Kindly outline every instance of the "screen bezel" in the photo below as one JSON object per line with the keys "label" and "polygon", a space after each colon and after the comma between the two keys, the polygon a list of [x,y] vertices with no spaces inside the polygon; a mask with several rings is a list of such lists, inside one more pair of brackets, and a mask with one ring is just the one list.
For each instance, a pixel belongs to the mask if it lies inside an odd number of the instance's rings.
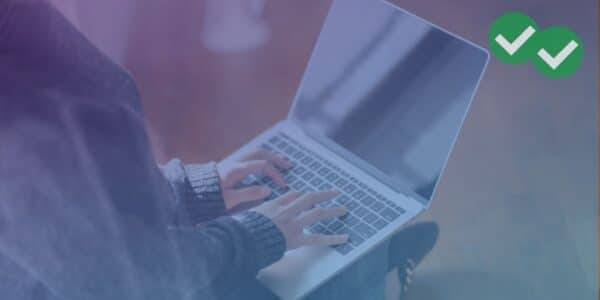
{"label": "screen bezel", "polygon": [[[287,116],[287,120],[290,121],[305,134],[319,143],[329,150],[339,155],[347,161],[376,179],[395,191],[403,194],[416,200],[420,203],[424,205],[425,209],[429,208],[433,200],[451,154],[460,133],[469,110],[486,68],[489,62],[489,52],[484,48],[465,39],[410,12],[405,10],[386,0],[374,0],[372,5],[386,5],[392,10],[398,11],[412,17],[416,18],[445,34],[466,44],[481,52],[486,57],[480,68],[479,77],[471,92],[471,95],[462,118],[458,126],[457,131],[453,139],[431,194],[430,199],[427,199],[410,188],[404,183],[392,180],[390,176],[381,171],[374,166],[337,143],[325,135],[317,133],[303,126],[294,116],[296,106],[299,101],[299,95],[314,59],[313,58],[319,50],[319,41],[322,37],[322,30],[318,35],[315,45],[305,69],[291,107]],[[339,3],[343,3],[345,0],[333,0],[322,26],[325,25],[332,12]]]}

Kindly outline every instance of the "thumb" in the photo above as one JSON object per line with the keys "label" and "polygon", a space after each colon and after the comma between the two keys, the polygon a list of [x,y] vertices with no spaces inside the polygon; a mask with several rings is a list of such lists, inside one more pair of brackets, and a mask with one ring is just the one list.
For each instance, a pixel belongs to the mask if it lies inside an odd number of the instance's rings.
{"label": "thumb", "polygon": [[228,189],[224,191],[224,198],[227,205],[228,209],[236,206],[245,202],[249,202],[264,199],[271,195],[272,191],[269,187],[263,186],[253,186],[249,187],[235,189]]}

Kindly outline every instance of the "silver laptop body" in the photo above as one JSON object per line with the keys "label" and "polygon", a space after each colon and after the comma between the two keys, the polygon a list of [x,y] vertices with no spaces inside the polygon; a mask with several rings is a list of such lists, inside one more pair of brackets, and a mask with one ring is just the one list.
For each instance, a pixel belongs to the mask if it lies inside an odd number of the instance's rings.
{"label": "silver laptop body", "polygon": [[[324,233],[352,232],[351,242],[337,247],[307,247],[287,252],[282,259],[259,273],[258,279],[282,299],[302,298],[398,231],[403,225],[429,207],[440,178],[488,60],[488,53],[483,49],[387,2],[379,0],[335,0],[331,7],[304,75],[292,108],[286,118],[250,141],[223,162],[228,163],[256,148],[263,148],[286,155],[296,166],[285,175],[290,189],[306,192],[331,188],[340,190],[343,194],[325,205],[345,205],[351,213],[343,220],[328,220],[309,227],[306,231]],[[278,188],[267,178],[256,178],[257,183],[271,185],[275,190],[273,198],[287,191]]]}

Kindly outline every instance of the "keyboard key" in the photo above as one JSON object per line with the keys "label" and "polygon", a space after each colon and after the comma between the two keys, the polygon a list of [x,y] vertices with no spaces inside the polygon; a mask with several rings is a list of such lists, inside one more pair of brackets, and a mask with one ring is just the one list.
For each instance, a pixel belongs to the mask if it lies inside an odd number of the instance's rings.
{"label": "keyboard key", "polygon": [[348,233],[349,243],[352,244],[355,248],[364,242],[364,240],[359,234],[355,232],[350,229],[349,228],[346,232],[347,235]]}
{"label": "keyboard key", "polygon": [[282,150],[286,147],[287,147],[288,144],[284,141],[280,141],[276,146],[278,149]]}
{"label": "keyboard key", "polygon": [[392,207],[395,205],[393,202],[386,198],[383,198],[382,200],[387,206]]}
{"label": "keyboard key", "polygon": [[315,161],[311,164],[310,164],[309,168],[314,171],[317,171],[321,166],[321,164],[319,162]]}
{"label": "keyboard key", "polygon": [[354,226],[360,222],[360,220],[354,216],[348,214],[344,217],[343,222],[344,224],[349,227],[353,227]]}
{"label": "keyboard key", "polygon": [[299,160],[303,158],[306,155],[303,152],[299,151],[297,152],[292,156],[295,160]]}
{"label": "keyboard key", "polygon": [[361,206],[355,210],[353,211],[355,215],[361,218],[367,214],[368,212],[368,211],[365,207]]}
{"label": "keyboard key", "polygon": [[382,217],[384,217],[387,221],[391,222],[395,220],[395,219],[399,217],[399,214],[393,210],[389,208],[386,208],[380,213]]}
{"label": "keyboard key", "polygon": [[406,210],[399,206],[397,206],[393,208],[400,214],[400,215],[405,213],[406,211]]}
{"label": "keyboard key", "polygon": [[344,187],[348,181],[343,178],[339,178],[335,183],[336,186],[340,188]]}
{"label": "keyboard key", "polygon": [[354,198],[358,200],[360,200],[367,195],[361,190],[357,190],[353,195]]}
{"label": "keyboard key", "polygon": [[323,180],[322,179],[318,177],[314,177],[310,182],[311,185],[316,188],[320,186],[323,182]]}
{"label": "keyboard key", "polygon": [[331,171],[327,168],[329,167],[324,166],[322,167],[318,170],[318,174],[323,177],[326,177]]}
{"label": "keyboard key", "polygon": [[[340,219],[342,221],[349,216],[351,215],[348,213],[347,213],[337,218]],[[343,207],[341,206],[337,203],[338,202],[332,201],[332,202],[334,203],[334,207]]]}
{"label": "keyboard key", "polygon": [[360,207],[360,205],[356,202],[352,200],[345,205],[345,206],[348,210],[349,211],[354,211]]}
{"label": "keyboard key", "polygon": [[343,194],[345,195],[342,195],[336,198],[336,202],[337,202],[342,205],[345,205],[350,199],[347,195]]}
{"label": "keyboard key", "polygon": [[293,189],[297,191],[301,191],[306,185],[303,181],[299,180],[295,182],[292,186]]}
{"label": "keyboard key", "polygon": [[313,160],[310,156],[305,156],[301,161],[301,163],[305,165],[309,165]]}
{"label": "keyboard key", "polygon": [[309,181],[310,180],[315,176],[313,172],[307,171],[303,176],[302,174],[302,179],[306,181]]}
{"label": "keyboard key", "polygon": [[294,168],[293,167],[292,172],[294,174],[299,175],[303,174],[306,170],[303,166],[298,166]]}
{"label": "keyboard key", "polygon": [[274,136],[272,137],[267,141],[273,144],[277,144],[276,143],[280,142],[280,138],[278,136]]}
{"label": "keyboard key", "polygon": [[335,183],[337,179],[338,181],[339,176],[336,174],[332,172],[330,172],[326,177],[325,179],[329,182],[334,183]]}
{"label": "keyboard key", "polygon": [[377,218],[378,217],[374,214],[370,212],[368,212],[363,218],[364,221],[369,224],[373,224]]}
{"label": "keyboard key", "polygon": [[329,227],[329,225],[334,224],[332,223],[336,220],[334,219],[325,219],[323,220],[322,220],[318,223],[322,224],[327,227],[328,230],[330,230]]}
{"label": "keyboard key", "polygon": [[333,232],[332,232],[324,226],[323,225],[324,230],[320,233],[323,234],[333,234]]}
{"label": "keyboard key", "polygon": [[365,189],[367,189],[368,188],[366,184],[362,182],[359,182],[358,184],[360,188]]}
{"label": "keyboard key", "polygon": [[345,192],[351,194],[356,188],[356,186],[352,184],[350,184],[346,186],[343,190]]}
{"label": "keyboard key", "polygon": [[284,153],[285,153],[289,156],[291,156],[297,152],[297,150],[292,146],[290,145],[284,149]]}
{"label": "keyboard key", "polygon": [[349,243],[347,243],[343,244],[334,246],[333,247],[337,252],[343,255],[345,255],[350,252],[353,248]]}
{"label": "keyboard key", "polygon": [[376,200],[370,205],[369,206],[372,210],[376,212],[380,212],[381,210],[385,208],[385,204],[378,200]]}
{"label": "keyboard key", "polygon": [[374,203],[372,202],[376,202],[375,198],[371,197],[372,196],[369,196],[362,198],[360,202],[364,205],[366,206],[370,206]]}
{"label": "keyboard key", "polygon": [[383,229],[387,224],[388,226],[388,222],[380,218],[378,218],[373,224],[373,226],[379,230]]}
{"label": "keyboard key", "polygon": [[284,176],[284,180],[287,184],[291,184],[295,182],[293,181],[296,181],[297,177],[291,173],[289,173]]}
{"label": "keyboard key", "polygon": [[340,228],[341,230],[344,226],[344,224],[338,220],[333,219],[335,220],[329,224],[328,225],[328,229],[335,233],[340,233]]}
{"label": "keyboard key", "polygon": [[301,190],[301,193],[305,194],[314,192],[314,189],[310,188],[312,187],[306,186]]}
{"label": "keyboard key", "polygon": [[317,223],[312,225],[309,228],[309,232],[314,233],[324,233],[326,229],[322,224]]}
{"label": "keyboard key", "polygon": [[[344,223],[341,224],[343,225],[339,227],[334,230],[332,230],[330,231],[334,234],[347,234],[351,229],[347,227]],[[333,224],[335,224],[334,222]]]}
{"label": "keyboard key", "polygon": [[388,207],[393,208],[397,206],[396,204],[391,201],[387,199],[384,199],[384,202]]}
{"label": "keyboard key", "polygon": [[319,188],[319,190],[324,191],[330,190],[334,187],[332,185],[326,182],[322,184]]}
{"label": "keyboard key", "polygon": [[375,230],[365,223],[360,223],[353,228],[356,232],[357,232],[364,238],[366,239],[372,236],[376,233]]}

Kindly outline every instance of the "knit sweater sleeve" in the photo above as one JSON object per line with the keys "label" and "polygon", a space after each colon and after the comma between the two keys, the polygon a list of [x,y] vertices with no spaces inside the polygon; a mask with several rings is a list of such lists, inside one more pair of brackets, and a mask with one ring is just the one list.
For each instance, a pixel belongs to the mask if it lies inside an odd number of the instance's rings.
{"label": "knit sweater sleeve", "polygon": [[185,165],[178,159],[173,159],[166,164],[160,167],[163,175],[168,182],[173,194],[174,204],[173,220],[176,225],[182,225],[186,226],[199,224],[224,215],[226,210],[220,187],[220,179],[214,162],[202,164],[191,164]]}

